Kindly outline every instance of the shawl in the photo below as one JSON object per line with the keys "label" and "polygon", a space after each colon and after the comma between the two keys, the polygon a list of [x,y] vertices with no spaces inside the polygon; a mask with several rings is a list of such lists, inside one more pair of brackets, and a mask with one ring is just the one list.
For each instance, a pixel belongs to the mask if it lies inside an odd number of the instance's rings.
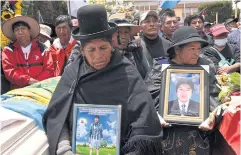
{"label": "shawl", "polygon": [[73,103],[113,105],[122,105],[121,132],[121,154],[125,154],[128,153],[142,155],[140,154],[157,155],[162,153],[161,145],[162,131],[160,124],[151,96],[146,87],[145,84],[137,70],[128,59],[124,57],[118,52],[113,52],[111,60],[107,67],[106,66],[103,70],[84,72],[82,66],[87,64],[81,56],[68,66],[64,72],[58,84],[43,118],[43,125],[48,138],[50,155],[55,155],[58,141],[63,125],[67,122],[71,133],[73,116],[72,114],[73,108]]}

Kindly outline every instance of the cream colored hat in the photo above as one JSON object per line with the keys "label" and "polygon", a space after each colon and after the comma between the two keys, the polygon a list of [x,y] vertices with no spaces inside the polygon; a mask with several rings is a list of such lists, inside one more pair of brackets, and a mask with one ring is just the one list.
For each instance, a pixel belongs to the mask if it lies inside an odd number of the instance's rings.
{"label": "cream colored hat", "polygon": [[49,38],[50,39],[51,39],[50,34],[51,36],[51,31],[52,31],[50,27],[46,25],[40,24],[39,23],[40,27],[40,34],[41,34]]}
{"label": "cream colored hat", "polygon": [[33,39],[37,37],[39,35],[40,31],[40,27],[38,23],[35,19],[28,17],[29,16],[16,15],[15,17],[3,23],[2,27],[2,31],[5,36],[9,39],[13,41],[17,40],[16,39],[14,33],[12,29],[12,25],[17,22],[21,22],[20,21],[24,22],[28,24],[30,28],[30,35],[32,38]]}

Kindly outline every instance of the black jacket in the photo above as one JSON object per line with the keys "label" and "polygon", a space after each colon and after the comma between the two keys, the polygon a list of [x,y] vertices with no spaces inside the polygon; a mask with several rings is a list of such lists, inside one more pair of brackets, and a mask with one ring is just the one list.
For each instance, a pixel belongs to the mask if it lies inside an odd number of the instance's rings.
{"label": "black jacket", "polygon": [[[216,51],[217,50],[213,49],[214,47],[209,46],[205,48],[200,51],[206,56],[213,61],[214,64],[216,69],[220,68],[219,67],[218,63],[219,63],[221,59],[219,55]],[[231,58],[235,60],[234,64],[235,63],[241,62],[240,61],[240,50],[235,47],[237,46],[230,44],[226,44],[226,47],[225,48],[230,51],[232,56]]]}
{"label": "black jacket", "polygon": [[55,155],[57,145],[60,134],[64,124],[65,123],[69,124],[69,130],[72,131],[72,119],[73,102],[77,103],[92,104],[116,105],[118,104],[122,105],[121,134],[121,155],[130,152],[136,152],[133,154],[161,154],[161,144],[160,146],[161,130],[160,123],[156,113],[152,99],[141,77],[135,67],[131,63],[131,62],[121,55],[120,52],[113,52],[111,60],[107,67],[98,71],[87,71],[83,69],[86,64],[82,57],[78,57],[75,61],[68,66],[64,72],[58,84],[43,118],[43,125],[47,135],[49,143],[50,155]]}
{"label": "black jacket", "polygon": [[[135,53],[135,57],[138,57],[139,60],[138,60],[141,65],[143,66],[143,70],[145,70],[145,73],[143,77],[146,78],[146,77],[151,70],[153,65],[153,59],[156,57],[152,57],[151,53],[150,55],[150,50],[143,39],[141,41],[141,46],[138,52]],[[165,57],[167,56],[167,49],[171,46],[171,42],[170,42],[166,40],[162,37],[160,37],[160,43],[161,41],[160,49],[163,51],[159,51],[165,54],[162,56]]]}

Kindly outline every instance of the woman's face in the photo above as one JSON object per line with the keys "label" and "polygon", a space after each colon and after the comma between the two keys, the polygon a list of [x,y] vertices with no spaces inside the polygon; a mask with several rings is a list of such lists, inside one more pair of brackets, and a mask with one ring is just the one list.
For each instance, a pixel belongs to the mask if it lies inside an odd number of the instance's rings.
{"label": "woman's face", "polygon": [[188,65],[195,65],[197,64],[200,53],[201,46],[200,42],[193,42],[189,43],[182,48],[177,50],[176,51],[176,58],[173,58],[179,61],[178,62],[178,63]]}
{"label": "woman's face", "polygon": [[111,55],[112,47],[109,41],[108,41],[101,39],[96,39],[89,41],[83,48],[82,53],[85,57],[88,62],[90,66],[97,70],[100,70],[106,67],[110,61]]}

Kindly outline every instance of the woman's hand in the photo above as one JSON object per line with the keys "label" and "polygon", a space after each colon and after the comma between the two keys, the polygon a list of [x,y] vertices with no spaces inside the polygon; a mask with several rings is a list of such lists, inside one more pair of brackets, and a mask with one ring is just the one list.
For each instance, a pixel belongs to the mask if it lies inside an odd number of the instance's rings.
{"label": "woman's hand", "polygon": [[226,66],[218,68],[217,73],[218,74],[225,74],[226,72],[226,74],[230,73],[232,69],[231,66]]}
{"label": "woman's hand", "polygon": [[157,114],[160,121],[161,126],[164,127],[170,127],[171,125],[164,120],[159,114],[158,112]]}
{"label": "woman's hand", "polygon": [[215,122],[215,118],[209,118],[211,117],[207,118],[204,122],[203,121],[199,127],[199,129],[206,131],[209,131],[213,129],[214,127]]}
{"label": "woman's hand", "polygon": [[161,121],[160,119],[160,123],[162,127],[165,127],[172,126],[164,120],[163,118]]}

